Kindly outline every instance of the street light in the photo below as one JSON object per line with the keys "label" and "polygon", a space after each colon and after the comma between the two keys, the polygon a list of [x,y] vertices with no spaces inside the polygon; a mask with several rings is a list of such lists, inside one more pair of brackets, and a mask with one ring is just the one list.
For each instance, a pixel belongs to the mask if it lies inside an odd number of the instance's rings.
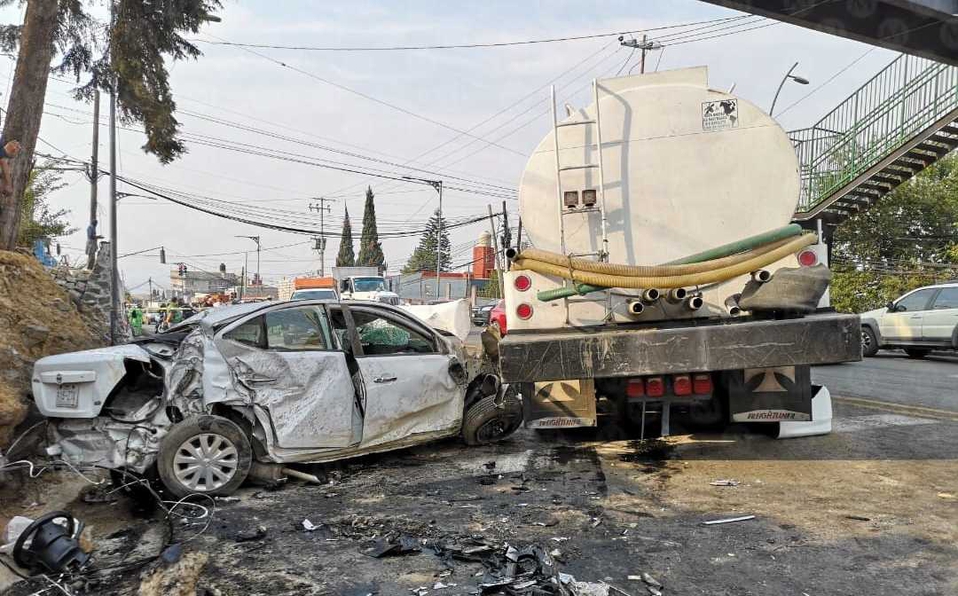
{"label": "street light", "polygon": [[780,93],[784,85],[789,79],[801,85],[808,85],[810,81],[803,77],[791,74],[797,67],[799,63],[797,61],[789,70],[783,78],[777,90],[772,103],[769,114],[771,116],[773,115],[776,103]]}
{"label": "street light", "polygon": [[142,194],[122,192],[118,191],[116,194],[116,200],[118,203],[121,199],[129,197],[137,197],[144,198],[155,201],[157,200],[156,197]]}
{"label": "street light", "polygon": [[439,202],[436,247],[437,257],[436,266],[436,295],[437,301],[440,297],[440,280],[441,266],[442,244],[442,207],[443,185],[442,180],[434,180],[410,177],[411,176],[403,176],[404,179],[426,184],[433,187],[438,193]]}
{"label": "street light", "polygon": [[[256,279],[259,280],[260,274],[260,250],[261,246],[260,241],[260,236],[252,236],[238,235],[234,237],[241,238],[246,238],[251,240],[255,242],[257,247],[257,260]],[[245,279],[246,275],[244,275],[244,289],[245,291]],[[248,274],[248,261],[246,268]]]}

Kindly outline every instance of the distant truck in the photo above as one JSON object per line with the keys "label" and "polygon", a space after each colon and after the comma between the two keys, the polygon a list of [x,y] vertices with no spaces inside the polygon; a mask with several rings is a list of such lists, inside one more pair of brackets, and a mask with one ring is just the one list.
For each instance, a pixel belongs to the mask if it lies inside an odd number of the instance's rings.
{"label": "distant truck", "polygon": [[399,295],[388,290],[388,286],[385,278],[377,267],[354,266],[356,267],[332,267],[332,275],[336,281],[341,300],[366,300],[384,303],[397,306],[400,302]]}
{"label": "distant truck", "polygon": [[810,366],[861,360],[860,318],[826,309],[830,274],[821,233],[789,225],[801,191],[797,157],[787,134],[767,113],[745,100],[708,87],[706,67],[595,81],[593,103],[558,122],[532,153],[520,182],[519,199],[523,247],[506,249],[512,268],[504,277],[507,332],[498,345],[503,382],[520,384],[526,427],[541,429],[596,426],[600,416],[613,422],[603,427],[618,436],[632,424],[644,431],[647,416],[660,419],[662,435],[668,434],[672,409],[687,420],[687,427],[720,427],[730,422],[762,423],[779,437],[828,433],[831,428],[831,399],[826,387],[811,385]]}
{"label": "distant truck", "polygon": [[[279,300],[284,301],[294,299],[294,296],[303,292],[311,290],[325,290],[324,295],[307,298],[310,299],[337,299],[336,280],[332,277],[298,277],[281,281],[279,285]],[[332,296],[328,296],[329,292],[332,292]],[[307,299],[301,297],[298,299]]]}

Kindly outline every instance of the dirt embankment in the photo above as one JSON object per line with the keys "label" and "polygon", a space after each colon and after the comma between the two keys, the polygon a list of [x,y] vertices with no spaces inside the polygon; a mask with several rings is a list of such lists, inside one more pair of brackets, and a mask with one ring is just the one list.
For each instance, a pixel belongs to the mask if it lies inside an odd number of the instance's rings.
{"label": "dirt embankment", "polygon": [[96,336],[81,316],[65,291],[59,287],[52,277],[33,257],[16,252],[0,251],[0,449],[5,448],[12,439],[15,427],[26,418],[28,410],[32,365],[39,358],[52,354],[98,347]]}

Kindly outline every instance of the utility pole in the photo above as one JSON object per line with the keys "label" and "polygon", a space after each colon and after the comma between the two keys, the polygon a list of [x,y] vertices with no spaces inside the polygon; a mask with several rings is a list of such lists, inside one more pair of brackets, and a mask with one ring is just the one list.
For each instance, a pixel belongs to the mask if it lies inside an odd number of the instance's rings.
{"label": "utility pole", "polygon": [[153,296],[152,277],[148,278],[149,290],[149,298],[147,302],[147,306],[153,302]]}
{"label": "utility pole", "polygon": [[[503,254],[505,254],[505,250],[512,246],[511,237],[511,231],[509,227],[508,216],[506,205],[506,201],[502,201],[503,226],[502,245]],[[506,269],[509,265],[507,260],[503,257],[504,267]]]}
{"label": "utility pole", "polygon": [[647,51],[646,45],[647,41],[647,35],[643,33],[642,42],[641,54],[640,65],[640,74],[644,74],[645,72],[646,53]]}
{"label": "utility pole", "polygon": [[640,73],[645,73],[646,53],[649,51],[662,49],[663,46],[659,43],[654,41],[648,41],[647,35],[643,35],[641,43],[634,39],[626,40],[622,37],[619,38],[620,44],[622,46],[641,50],[640,67]]}
{"label": "utility pole", "polygon": [[[242,238],[246,238],[251,240],[255,242],[256,246],[257,254],[257,264],[255,277],[254,279],[258,280],[261,285],[260,272],[260,248],[261,250],[260,236],[250,236],[238,235],[234,237]],[[246,254],[246,266],[245,270],[248,271],[248,251]],[[244,289],[245,287],[245,276],[244,278]]]}
{"label": "utility pole", "polygon": [[[113,74],[110,95],[110,125],[109,132],[110,154],[110,230],[112,281],[111,286],[111,314],[110,319],[111,343],[115,345],[117,338],[119,307],[119,278],[117,260],[118,253],[117,238],[117,207],[116,184],[116,78]],[[110,31],[111,37],[115,24],[115,1],[111,0],[110,5]],[[111,72],[114,65],[111,63]]]}
{"label": "utility pole", "polygon": [[99,176],[98,167],[99,110],[100,104],[99,89],[94,94],[92,151],[91,156],[91,162],[89,174],[91,183],[90,210],[90,219],[87,246],[88,257],[87,268],[93,270],[97,249],[96,237],[97,233],[97,203],[98,181]]}
{"label": "utility pole", "polygon": [[442,237],[442,210],[443,184],[443,180],[435,180],[418,178],[407,176],[403,176],[404,179],[427,184],[433,187],[438,193],[439,202],[438,213],[438,220],[436,246],[437,259],[436,264],[436,298],[440,299],[440,283],[441,265],[442,247],[441,243]]}
{"label": "utility pole", "polygon": [[495,226],[495,219],[490,205],[487,205],[491,230],[494,253],[494,261],[497,273],[499,289],[499,297],[504,298],[504,286],[503,271],[500,265],[499,248]]}
{"label": "utility pole", "polygon": [[320,197],[313,200],[320,202],[319,204],[311,203],[308,208],[310,212],[318,211],[320,215],[320,235],[316,244],[320,254],[320,276],[325,278],[325,257],[324,257],[327,240],[325,236],[324,225],[324,214],[331,211],[331,207],[325,203],[335,202],[335,200]]}
{"label": "utility pole", "polygon": [[437,300],[439,297],[440,291],[439,287],[441,282],[441,268],[442,246],[442,225],[443,221],[442,210],[443,184],[440,179],[438,182],[438,189],[439,200],[438,215],[437,238],[436,242],[437,246],[436,281],[437,281],[436,292]]}

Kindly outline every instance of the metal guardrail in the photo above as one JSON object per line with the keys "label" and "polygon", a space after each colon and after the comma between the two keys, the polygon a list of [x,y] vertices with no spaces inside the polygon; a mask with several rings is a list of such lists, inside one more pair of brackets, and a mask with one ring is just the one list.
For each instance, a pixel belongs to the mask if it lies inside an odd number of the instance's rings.
{"label": "metal guardrail", "polygon": [[958,107],[958,68],[911,55],[901,55],[813,126],[788,133],[799,159],[802,186],[797,213],[808,212],[901,146]]}

